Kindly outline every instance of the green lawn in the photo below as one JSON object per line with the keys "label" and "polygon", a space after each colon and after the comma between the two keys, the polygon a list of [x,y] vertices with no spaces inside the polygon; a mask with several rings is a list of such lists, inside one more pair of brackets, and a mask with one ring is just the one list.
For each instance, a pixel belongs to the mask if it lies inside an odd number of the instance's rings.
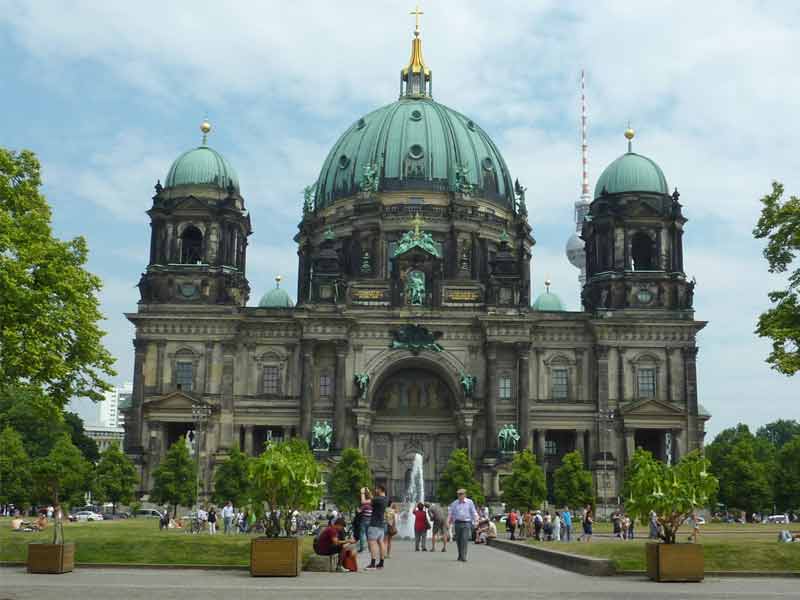
{"label": "green lawn", "polygon": [[[787,529],[786,525],[732,524],[712,524],[701,526],[700,543],[704,546],[705,566],[706,571],[791,571],[800,572],[800,544],[781,544],[776,541],[778,532],[782,529]],[[609,524],[604,523],[594,528],[596,534],[590,543],[580,542],[561,543],[528,541],[530,543],[554,550],[614,560],[617,570],[645,570],[644,544],[648,541],[644,536],[626,542],[609,537],[611,529]],[[690,529],[679,532],[679,541],[687,541]],[[640,526],[637,531],[638,536],[647,535],[647,529]],[[789,530],[796,531],[798,526],[794,525]]]}
{"label": "green lawn", "polygon": [[[64,523],[65,540],[76,542],[76,562],[81,563],[175,564],[187,564],[241,566],[249,566],[249,550],[251,535],[230,535],[187,534],[182,530],[171,530],[159,531],[157,519],[136,519],[96,522]],[[25,561],[27,556],[27,546],[31,541],[48,542],[52,540],[52,528],[40,533],[11,532],[9,518],[0,518],[0,561]],[[312,537],[306,537],[304,553],[311,553]]]}

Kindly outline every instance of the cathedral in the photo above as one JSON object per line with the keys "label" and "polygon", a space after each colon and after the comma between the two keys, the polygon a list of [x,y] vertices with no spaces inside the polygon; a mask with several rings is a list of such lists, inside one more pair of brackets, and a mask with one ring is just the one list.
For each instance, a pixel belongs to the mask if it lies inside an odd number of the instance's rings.
{"label": "cathedral", "polygon": [[432,72],[425,63],[418,23],[407,65],[401,70],[399,99],[354,120],[333,145],[314,184],[306,188],[297,234],[298,278],[295,303],[279,280],[256,304],[251,304],[246,257],[252,226],[242,186],[231,163],[208,145],[209,122],[202,123],[203,143],[177,157],[153,195],[149,263],[140,279],[138,309],[126,316],[135,325],[133,392],[125,411],[125,448],[140,470],[142,495],[151,489],[154,470],[173,442],[186,435],[199,461],[202,490],[208,494],[215,469],[235,446],[250,456],[261,453],[267,440],[306,439],[326,469],[334,465],[343,448],[358,447],[368,457],[376,482],[385,485],[391,497],[403,498],[415,453],[423,456],[426,491],[435,497],[437,480],[454,449],[467,449],[488,499],[501,500],[501,483],[517,450],[532,449],[550,481],[565,454],[577,450],[592,473],[598,502],[616,504],[625,467],[637,446],[670,463],[702,445],[707,414],[697,400],[696,335],[706,324],[693,318],[694,281],[688,281],[683,268],[684,215],[677,190],[670,193],[664,173],[654,161],[633,151],[633,130],[626,131],[628,150],[603,171],[591,195],[584,169],[583,193],[576,205],[577,228],[567,245],[568,259],[581,270],[581,312],[566,311],[551,287],[531,299],[533,232],[523,184],[513,178],[498,147],[476,121],[432,99]]}

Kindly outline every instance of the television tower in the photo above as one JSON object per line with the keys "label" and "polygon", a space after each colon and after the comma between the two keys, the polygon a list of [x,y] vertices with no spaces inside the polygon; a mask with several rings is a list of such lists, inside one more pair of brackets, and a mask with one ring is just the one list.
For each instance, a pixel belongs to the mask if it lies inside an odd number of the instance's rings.
{"label": "television tower", "polygon": [[588,171],[587,118],[585,92],[585,72],[581,69],[581,150],[582,166],[581,195],[574,205],[575,225],[575,230],[568,240],[566,247],[566,254],[569,261],[572,265],[581,270],[578,277],[581,292],[586,278],[586,269],[585,246],[584,242],[579,236],[584,218],[588,214],[590,204],[592,199],[589,188]]}

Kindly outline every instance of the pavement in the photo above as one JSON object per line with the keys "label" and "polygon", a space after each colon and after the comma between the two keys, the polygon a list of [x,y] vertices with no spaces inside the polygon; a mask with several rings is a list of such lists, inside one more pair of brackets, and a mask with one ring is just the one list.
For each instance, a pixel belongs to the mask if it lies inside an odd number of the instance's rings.
{"label": "pavement", "polygon": [[23,568],[0,568],[0,600],[154,600],[181,599],[202,600],[307,599],[322,600],[471,599],[561,599],[622,600],[646,598],[652,600],[693,598],[710,599],[759,599],[800,598],[799,579],[757,578],[709,578],[698,584],[656,584],[642,577],[589,577],[565,571],[488,547],[470,545],[467,563],[456,562],[455,545],[449,546],[446,553],[414,553],[410,542],[396,540],[391,557],[382,571],[360,571],[356,573],[304,573],[298,578],[253,578],[245,571],[230,571],[78,568],[74,573],[59,575],[28,575]]}

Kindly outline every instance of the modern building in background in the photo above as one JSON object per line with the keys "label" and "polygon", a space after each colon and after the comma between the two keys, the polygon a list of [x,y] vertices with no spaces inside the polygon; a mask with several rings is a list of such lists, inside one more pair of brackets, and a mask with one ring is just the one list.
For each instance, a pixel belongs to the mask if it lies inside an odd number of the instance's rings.
{"label": "modern building in background", "polygon": [[531,448],[551,479],[566,453],[577,450],[592,471],[600,502],[617,500],[626,463],[639,445],[666,462],[702,446],[707,415],[698,402],[696,365],[697,335],[706,323],[693,319],[694,282],[687,281],[683,266],[684,216],[677,192],[670,193],[664,173],[653,160],[632,151],[630,130],[628,150],[603,171],[591,195],[585,167],[577,231],[585,270],[581,311],[569,313],[549,286],[532,302],[531,285],[534,214],[527,212],[525,187],[513,178],[496,143],[474,120],[432,99],[432,72],[424,60],[418,26],[396,101],[355,119],[332,147],[316,181],[308,187],[295,239],[299,261],[296,305],[280,281],[251,306],[246,257],[252,226],[242,186],[232,165],[207,143],[211,125],[204,122],[202,144],[177,157],[152,197],[149,261],[139,283],[141,298],[136,311],[127,315],[136,329],[132,399],[125,407],[125,449],[140,468],[143,494],[151,488],[153,470],[180,436],[198,440],[203,487],[208,492],[214,470],[235,446],[252,455],[262,451],[266,440],[299,437],[310,443],[322,462],[330,465],[345,447],[359,447],[369,459],[375,477],[395,498],[404,496],[416,452],[423,455],[426,488],[435,496],[437,480],[454,448],[468,449],[489,499],[500,497],[500,477],[508,472],[515,451]]}
{"label": "modern building in background", "polygon": [[133,391],[133,382],[127,382],[119,386],[115,386],[113,390],[105,393],[104,398],[98,405],[99,415],[98,423],[100,426],[113,428],[122,427],[124,423],[124,417],[120,410],[120,405],[124,406],[130,404]]}

